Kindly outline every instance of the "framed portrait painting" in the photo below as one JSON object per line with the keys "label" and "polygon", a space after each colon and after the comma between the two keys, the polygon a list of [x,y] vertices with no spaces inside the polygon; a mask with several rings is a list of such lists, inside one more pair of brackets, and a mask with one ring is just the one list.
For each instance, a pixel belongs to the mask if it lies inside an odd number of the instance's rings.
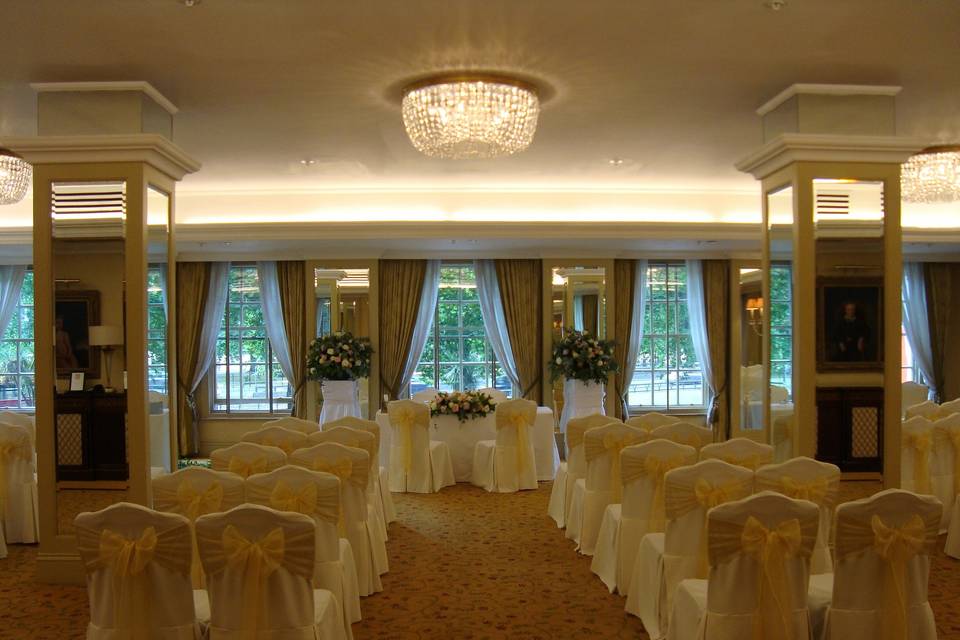
{"label": "framed portrait painting", "polygon": [[74,373],[83,373],[89,379],[100,378],[100,348],[89,345],[89,326],[100,325],[100,291],[76,291],[62,290],[55,293],[55,353],[57,377],[69,377]]}
{"label": "framed portrait painting", "polygon": [[883,288],[881,279],[820,278],[817,284],[817,371],[870,370],[883,370]]}

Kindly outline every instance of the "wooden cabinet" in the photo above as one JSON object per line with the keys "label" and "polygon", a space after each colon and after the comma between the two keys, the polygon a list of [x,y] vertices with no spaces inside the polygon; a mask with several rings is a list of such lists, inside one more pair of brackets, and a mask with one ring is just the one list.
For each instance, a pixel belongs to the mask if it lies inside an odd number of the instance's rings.
{"label": "wooden cabinet", "polygon": [[882,468],[883,434],[883,388],[861,387],[851,388],[817,388],[817,459],[838,465],[843,471],[856,472],[880,472]]}
{"label": "wooden cabinet", "polygon": [[55,399],[55,433],[57,480],[89,481],[94,480],[127,480],[129,476],[126,449],[126,394],[115,394],[84,392],[72,392],[57,395]]}

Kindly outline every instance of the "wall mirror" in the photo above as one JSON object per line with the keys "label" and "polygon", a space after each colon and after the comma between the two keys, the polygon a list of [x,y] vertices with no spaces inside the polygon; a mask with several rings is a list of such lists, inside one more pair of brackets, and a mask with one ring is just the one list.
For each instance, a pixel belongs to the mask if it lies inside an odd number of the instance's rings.
{"label": "wall mirror", "polygon": [[762,270],[758,267],[742,267],[738,269],[737,311],[739,330],[740,389],[739,424],[740,429],[746,431],[763,431],[763,394],[765,386],[763,382],[763,362],[764,306]]}
{"label": "wall mirror", "polygon": [[[370,270],[366,268],[316,268],[314,272],[314,294],[316,313],[316,323],[315,332],[317,336],[338,331],[349,332],[359,337],[367,337],[371,336],[370,297]],[[358,381],[359,400],[362,417],[367,418],[369,414],[369,400],[370,382],[367,377]]]}
{"label": "wall mirror", "polygon": [[146,367],[147,375],[147,404],[149,415],[150,466],[154,469],[169,472],[175,470],[174,454],[176,439],[170,407],[174,391],[171,386],[174,376],[170,367],[172,360],[170,356],[171,342],[169,338],[169,247],[170,195],[158,187],[149,186],[147,190],[148,264],[146,285],[147,319]]}
{"label": "wall mirror", "polygon": [[750,313],[762,315],[766,397],[766,408],[755,401],[747,401],[745,419],[750,429],[765,429],[765,438],[775,446],[775,458],[779,461],[792,457],[795,438],[795,428],[793,394],[793,308],[794,300],[793,271],[794,223],[794,190],[791,185],[768,193],[766,197],[767,217],[767,270],[764,276],[764,295],[750,304],[757,310]]}

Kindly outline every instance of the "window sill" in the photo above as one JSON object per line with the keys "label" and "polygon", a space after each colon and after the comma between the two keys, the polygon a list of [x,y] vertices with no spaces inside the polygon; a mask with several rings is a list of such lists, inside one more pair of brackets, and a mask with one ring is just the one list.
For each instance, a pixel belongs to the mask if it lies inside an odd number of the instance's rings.
{"label": "window sill", "polygon": [[220,421],[224,422],[229,421],[262,421],[266,419],[270,420],[284,417],[288,414],[262,413],[255,413],[250,412],[246,413],[215,413],[201,416],[201,421],[206,421],[215,422]]}
{"label": "window sill", "polygon": [[679,409],[672,409],[668,410],[662,407],[628,407],[631,416],[654,412],[674,416],[706,416],[707,412],[705,408],[700,408],[694,407]]}

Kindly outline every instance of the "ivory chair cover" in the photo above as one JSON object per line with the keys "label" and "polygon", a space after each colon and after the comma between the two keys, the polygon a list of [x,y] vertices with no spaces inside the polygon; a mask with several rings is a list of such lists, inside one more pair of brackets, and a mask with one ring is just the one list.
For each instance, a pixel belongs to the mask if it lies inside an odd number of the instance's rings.
{"label": "ivory chair cover", "polygon": [[[245,481],[247,501],[277,510],[304,514],[312,518],[316,526],[315,570],[313,576],[313,586],[331,592],[342,610],[346,638],[352,638],[351,623],[361,620],[361,613],[356,570],[349,541],[340,537],[339,529],[340,515],[340,481],[334,474],[317,472],[290,465],[286,465],[269,473],[253,475]],[[345,550],[348,562],[343,562]]]}
{"label": "ivory chair cover", "polygon": [[690,579],[681,582],[674,597],[667,636],[668,640],[706,640],[742,638],[801,640],[811,638],[811,626],[807,600],[810,556],[816,540],[819,524],[819,508],[809,501],[792,499],[773,492],[762,492],[739,501],[722,505],[710,510],[708,517],[708,548],[710,571],[708,580]]}
{"label": "ivory chair cover", "polygon": [[[620,423],[617,419],[601,414],[593,414],[586,416],[572,419],[568,422],[565,434],[566,442],[566,459],[558,465],[553,484],[548,508],[548,512],[560,529],[568,526],[567,518],[572,500],[573,488],[576,481],[586,477],[586,463],[582,447],[584,434],[589,429],[612,423]],[[575,534],[579,536],[579,528]]]}
{"label": "ivory chair cover", "polygon": [[794,499],[808,500],[818,505],[820,512],[820,519],[816,542],[811,556],[810,569],[811,574],[823,574],[832,572],[833,568],[829,543],[830,543],[834,511],[837,503],[841,474],[840,467],[806,457],[797,457],[782,463],[762,466],[755,473],[755,491],[773,491]]}
{"label": "ivory chair cover", "polygon": [[638,548],[644,535],[655,532],[663,532],[665,525],[664,494],[664,479],[666,472],[678,467],[696,464],[697,454],[695,448],[661,439],[623,448],[620,457],[620,468],[623,496],[622,502],[607,505],[599,532],[591,569],[606,585],[611,593],[617,589],[625,595],[631,578]]}
{"label": "ivory chair cover", "polygon": [[388,539],[385,517],[382,503],[376,490],[377,480],[379,476],[379,459],[376,436],[371,432],[344,426],[338,426],[330,427],[325,425],[323,431],[316,432],[309,437],[309,445],[313,445],[328,442],[336,442],[346,446],[359,448],[364,450],[368,453],[371,467],[367,477],[367,484],[365,488],[365,495],[370,512],[369,517],[372,522],[379,530],[384,539]]}
{"label": "ivory chair cover", "polygon": [[537,403],[528,400],[518,399],[499,403],[494,411],[496,423],[496,439],[477,442],[474,449],[472,483],[490,492],[510,493],[538,488],[533,438],[533,427],[537,412]]}
{"label": "ivory chair cover", "polygon": [[932,417],[939,412],[940,408],[935,402],[927,400],[915,405],[907,407],[905,414],[906,420],[917,416],[926,417]]}
{"label": "ivory chair cover", "polygon": [[240,441],[251,442],[262,445],[281,448],[288,457],[294,450],[308,446],[308,438],[304,433],[281,426],[269,425],[243,435]]}
{"label": "ivory chair cover", "polygon": [[[583,444],[586,467],[586,477],[575,481],[569,516],[570,521],[578,523],[567,528],[567,537],[575,540],[581,554],[592,556],[607,505],[620,502],[622,497],[622,484],[620,468],[620,452],[626,447],[644,442],[649,436],[641,429],[616,422],[585,431]],[[571,531],[578,533],[579,537],[571,537]]]}
{"label": "ivory chair cover", "polygon": [[0,424],[0,526],[3,530],[6,543],[34,543],[38,541],[38,525],[37,483],[34,471],[34,456],[30,432],[25,427],[8,424]]}
{"label": "ivory chair cover", "polygon": [[493,402],[499,405],[500,403],[507,402],[509,399],[507,395],[504,391],[491,387],[488,387],[477,390],[488,395],[492,398]]}
{"label": "ivory chair cover", "polygon": [[944,403],[939,406],[937,413],[938,417],[944,417],[955,414],[960,413],[960,398],[958,398]]}
{"label": "ivory chair cover", "polygon": [[228,471],[245,478],[258,473],[266,473],[286,464],[287,457],[283,450],[277,447],[261,445],[248,442],[241,442],[225,448],[217,449],[211,452],[210,456],[212,469],[218,471]]}
{"label": "ivory chair cover", "polygon": [[35,449],[36,443],[36,430],[34,417],[26,414],[9,411],[2,411],[0,414],[0,423],[9,424],[24,427],[29,432],[31,439],[31,447]]}
{"label": "ivory chair cover", "polygon": [[121,502],[100,511],[80,513],[75,519],[77,547],[85,569],[90,615],[86,636],[90,640],[150,639],[165,640],[190,640],[203,638],[201,623],[209,619],[206,592],[192,590],[190,572],[192,551],[190,522],[184,516],[157,512],[140,505]]}
{"label": "ivory chair cover", "polygon": [[664,491],[666,523],[664,534],[648,533],[641,541],[627,594],[626,611],[641,618],[647,631],[653,639],[665,637],[668,625],[668,617],[677,585],[684,579],[708,577],[708,565],[706,526],[708,510],[721,504],[738,500],[751,495],[753,488],[754,472],[713,458],[690,466],[675,469],[666,473]]}
{"label": "ivory chair cover", "polygon": [[649,432],[660,426],[680,422],[679,418],[657,412],[650,412],[631,417],[625,421],[625,424],[641,428]]}
{"label": "ivory chair cover", "polygon": [[952,507],[957,496],[957,473],[960,462],[955,454],[960,445],[960,414],[950,414],[932,421],[931,426],[933,433],[933,446],[928,456],[930,483],[930,493],[938,498],[945,507],[940,526],[940,533],[947,532],[952,513]]}
{"label": "ivory chair cover", "polygon": [[389,486],[387,469],[379,464],[380,459],[381,435],[380,426],[376,421],[352,416],[347,416],[322,424],[322,430],[341,426],[367,431],[373,434],[375,438],[375,454],[372,468],[374,472],[373,477],[377,494],[381,500],[384,519],[386,524],[396,521],[396,512],[391,495],[387,487]]}
{"label": "ivory chair cover", "polygon": [[927,418],[916,414],[902,423],[901,430],[901,488],[920,494],[932,494],[932,488],[930,468],[934,442],[933,422]]}
{"label": "ivory chair cover", "polygon": [[[947,426],[946,433],[953,464],[953,473],[952,477],[954,497],[952,501],[943,503],[945,514],[948,519],[948,526],[945,552],[951,557],[960,559],[960,426],[952,422]],[[955,420],[956,414],[947,418],[947,420]]]}
{"label": "ivory chair cover", "polygon": [[369,455],[365,450],[333,442],[326,442],[295,451],[290,460],[291,464],[317,471],[322,471],[336,475],[340,480],[340,501],[343,524],[341,535],[349,540],[353,553],[357,573],[359,593],[363,597],[382,590],[380,575],[389,571],[384,537],[378,527],[370,524],[366,495],[367,477],[369,473]]}
{"label": "ivory chair cover", "polygon": [[227,511],[245,502],[244,482],[243,478],[233,473],[213,470],[201,467],[188,467],[169,474],[160,475],[152,480],[153,506],[157,511],[180,514],[190,520],[193,552],[191,571],[192,584],[195,589],[205,588],[205,581],[193,531],[193,525],[199,516]]}
{"label": "ivory chair cover", "polygon": [[774,459],[774,446],[760,443],[746,438],[734,438],[723,442],[704,445],[700,451],[700,460],[717,459],[755,471],[761,466],[772,463]]}
{"label": "ivory chair cover", "polygon": [[265,422],[262,426],[279,426],[291,430],[298,431],[307,435],[316,432],[320,427],[319,423],[303,419],[290,416],[289,416]]}
{"label": "ivory chair cover", "polygon": [[429,440],[430,410],[426,404],[413,400],[401,400],[388,403],[387,409],[393,434],[391,440],[389,490],[398,492],[431,493],[455,484],[452,462],[446,443]]}
{"label": "ivory chair cover", "polygon": [[935,497],[918,495],[898,489],[888,489],[866,499],[845,503],[837,507],[835,518],[835,574],[814,577],[811,582],[822,582],[821,590],[833,595],[827,611],[823,636],[824,640],[888,640],[908,638],[912,640],[936,640],[937,631],[933,613],[927,599],[931,555],[935,550],[942,506]]}
{"label": "ivory chair cover", "polygon": [[675,422],[657,427],[650,432],[650,439],[656,439],[660,438],[694,447],[699,452],[701,448],[705,445],[713,442],[713,433],[710,429],[684,422]]}
{"label": "ivory chair cover", "polygon": [[246,504],[226,512],[199,517],[195,524],[201,558],[207,577],[211,616],[209,630],[209,640],[286,640],[345,639],[345,634],[339,605],[329,591],[313,588],[311,583],[315,568],[316,537],[314,521],[309,516],[291,512],[281,512],[259,505]]}
{"label": "ivory chair cover", "polygon": [[427,388],[415,393],[411,395],[411,401],[422,403],[428,403],[432,401],[440,391],[434,388]]}
{"label": "ivory chair cover", "polygon": [[901,401],[905,413],[907,409],[921,404],[928,400],[929,394],[929,386],[911,381],[902,382]]}

